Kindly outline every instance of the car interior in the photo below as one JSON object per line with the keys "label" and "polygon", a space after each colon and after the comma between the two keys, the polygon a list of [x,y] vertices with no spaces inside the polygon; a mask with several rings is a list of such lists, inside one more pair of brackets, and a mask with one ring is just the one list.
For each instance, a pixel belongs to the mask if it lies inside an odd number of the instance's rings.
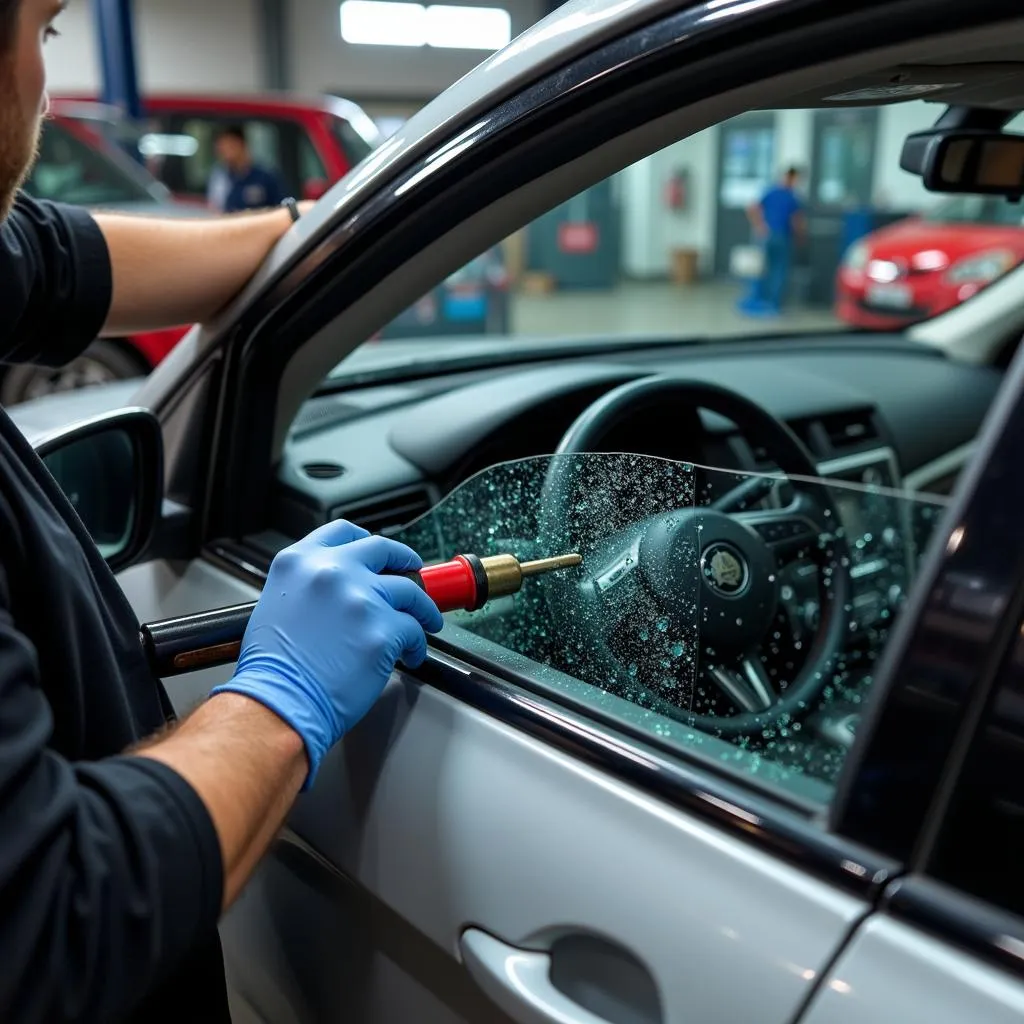
{"label": "car interior", "polygon": [[[354,334],[369,338],[396,315],[395,294],[412,306],[417,286],[456,270],[456,260],[484,250],[544,205],[539,186],[518,207],[465,228],[445,257],[391,282],[390,312],[380,293],[370,294],[322,353],[281,384],[279,445],[265,527],[242,538],[246,561],[265,566],[284,545],[333,518],[343,517],[414,545],[428,563],[462,552],[533,557],[579,551],[582,567],[525,584],[521,593],[476,611],[451,614],[436,647],[670,750],[682,750],[807,807],[827,804],[870,695],[876,665],[979,434],[1024,326],[1019,267],[935,320],[890,332],[764,324],[635,332],[458,341],[460,352],[404,349],[372,370],[365,347],[345,361]],[[1023,180],[1012,137],[999,133],[1024,107],[1024,66],[1004,25],[997,38],[991,31],[883,51],[789,74],[757,89],[775,110],[886,106],[924,97],[930,104],[932,137],[914,131],[895,160],[929,184],[937,202],[957,193],[1019,200]],[[614,143],[576,179],[577,187],[741,111],[762,109],[741,89],[714,110],[682,111]],[[980,135],[987,132],[1007,172],[988,171]],[[546,206],[571,191],[567,174],[547,190]],[[976,145],[953,173],[947,153]],[[326,377],[314,367],[342,359]]]}

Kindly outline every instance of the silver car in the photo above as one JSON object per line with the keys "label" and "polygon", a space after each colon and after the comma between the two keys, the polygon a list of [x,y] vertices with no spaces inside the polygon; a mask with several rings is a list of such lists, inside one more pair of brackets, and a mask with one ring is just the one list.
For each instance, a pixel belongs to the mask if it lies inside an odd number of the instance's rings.
{"label": "silver car", "polygon": [[[1024,329],[1024,271],[1010,270],[948,313],[895,334],[852,333],[809,306],[753,322],[736,313],[737,285],[627,281],[582,295],[516,293],[510,338],[364,342],[468,260],[560,208],[573,226],[550,258],[600,255],[599,215],[570,201],[621,172],[649,177],[757,150],[749,135],[770,111],[795,137],[834,113],[929,100],[926,123],[886,157],[936,191],[1018,189],[1015,138],[999,131],[1021,109],[1024,14],[989,0],[837,4],[830,0],[571,0],[439,97],[336,186],[281,242],[256,280],[217,323],[193,330],[135,393],[97,389],[16,409],[107,553],[142,623],[255,601],[274,553],[315,526],[339,515],[410,541],[431,561],[456,554],[583,554],[581,568],[525,583],[519,593],[449,617],[421,671],[398,671],[373,713],[334,751],[221,930],[237,1021],[471,1024],[857,1024],[1020,1020],[1024,1010],[1024,905],[1019,880],[1024,794],[1022,667],[1024,368],[1014,349]],[[163,668],[171,697],[185,711],[228,673],[222,637],[196,633],[188,656]],[[634,222],[682,239],[719,193],[725,175],[698,179],[690,228],[655,204]],[[122,433],[121,493],[85,457],[93,440]],[[714,144],[739,124],[747,143]],[[826,133],[839,150],[855,129]],[[985,146],[1000,159],[981,175]],[[829,223],[809,224],[816,245]]]}

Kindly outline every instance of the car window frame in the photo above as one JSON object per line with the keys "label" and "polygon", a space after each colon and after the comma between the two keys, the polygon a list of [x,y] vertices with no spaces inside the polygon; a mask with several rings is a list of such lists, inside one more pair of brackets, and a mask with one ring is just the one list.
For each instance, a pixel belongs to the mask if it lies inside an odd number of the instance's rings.
{"label": "car window frame", "polygon": [[[839,792],[830,812],[831,828],[917,868],[932,850],[966,759],[982,725],[982,714],[1014,642],[1024,610],[1024,545],[1017,534],[1018,510],[1024,502],[1024,479],[1013,472],[1024,431],[1024,351],[1019,351],[1004,376],[1003,385],[981,429],[972,459],[966,466],[929,551],[919,567],[918,582],[895,629],[878,672],[879,697],[867,708],[863,725],[840,780]],[[978,602],[955,658],[946,660],[941,674],[934,671],[933,652],[946,650],[951,605],[963,591],[965,579],[979,588],[985,600]]]}
{"label": "car window frame", "polygon": [[[345,261],[345,288],[328,272],[337,307],[312,308],[317,274],[307,278],[301,266],[287,268],[235,325],[235,340],[224,348],[218,369],[224,389],[220,423],[229,425],[211,445],[205,480],[217,480],[217,488],[204,494],[205,555],[217,564],[256,580],[264,573],[243,537],[259,528],[254,511],[265,506],[270,483],[268,458],[273,430],[266,396],[276,393],[288,364],[308,337],[374,283],[395,271],[386,261],[376,264],[365,253],[380,254],[382,235],[400,226],[423,250],[429,245],[423,222],[430,209],[425,197],[414,193],[415,213],[402,205],[403,190],[391,184],[358,212],[362,233],[342,225],[335,243],[321,238],[315,258],[323,270]],[[514,154],[537,129],[526,118],[542,106],[558,109],[563,148],[551,155],[551,165],[557,168],[598,149],[601,138],[615,138],[636,128],[636,108],[650,120],[681,107],[677,96],[659,96],[654,87],[689,74],[687,48],[762,46],[760,60],[778,60],[781,74],[794,59],[810,61],[808,53],[776,46],[772,33],[761,32],[758,17],[750,16],[742,23],[740,40],[726,31],[711,36],[704,5],[696,5],[605,45],[498,106],[486,121],[486,131],[455,160],[435,160],[435,175],[461,174],[479,158],[487,168],[499,162],[494,148],[511,140]],[[900,862],[808,816],[791,811],[740,786],[740,797],[723,781],[688,763],[665,768],[645,753],[642,787],[657,789],[657,779],[673,778],[662,795],[709,813],[698,792],[713,795],[730,827],[749,835],[752,814],[757,821],[759,840],[789,859],[804,862],[812,850],[820,854],[812,870],[873,896],[900,870]],[[441,687],[471,705],[493,713],[620,776],[638,770],[621,755],[622,736],[610,737],[594,722],[577,720],[563,708],[532,699],[528,716],[523,691],[497,674],[471,669],[433,643],[427,666],[418,675],[425,682]],[[444,138],[429,156],[398,169],[398,181],[424,176]],[[567,110],[586,115],[587,132],[577,128],[570,143]],[[541,175],[542,169],[523,160],[519,187]],[[737,86],[745,80],[744,61],[736,60],[726,72]],[[718,81],[710,92],[695,91],[691,103],[727,92],[728,85]],[[944,22],[968,23],[978,11],[948,13]],[[825,0],[809,0],[800,10],[828,14]],[[898,4],[906,19],[920,7],[912,0]],[[863,17],[865,28],[873,16],[871,2],[851,17]],[[696,780],[690,789],[678,781],[680,772]],[[559,82],[557,101],[552,100],[551,81]],[[634,110],[631,123],[623,117],[623,106]],[[907,30],[919,33],[920,25],[915,19]],[[260,343],[270,333],[274,345]],[[935,35],[944,29],[933,20]],[[654,45],[660,31],[664,45]]]}
{"label": "car window frame", "polygon": [[[920,841],[907,876],[890,885],[882,902],[887,913],[995,966],[1007,968],[1019,975],[1024,968],[1024,901],[1015,906],[999,893],[1007,884],[1008,863],[989,881],[993,866],[993,850],[1004,851],[1007,837],[999,833],[986,809],[990,796],[987,788],[990,745],[1006,727],[1000,710],[1008,705],[1007,697],[1019,701],[1024,684],[1024,616],[1017,597],[1005,616],[1015,627],[1006,645],[1000,666],[977,686],[965,731],[947,768],[945,786],[938,792],[931,814],[930,827]],[[1011,742],[1003,744],[1001,765],[1012,778],[1024,779],[1024,727],[1014,728]]]}

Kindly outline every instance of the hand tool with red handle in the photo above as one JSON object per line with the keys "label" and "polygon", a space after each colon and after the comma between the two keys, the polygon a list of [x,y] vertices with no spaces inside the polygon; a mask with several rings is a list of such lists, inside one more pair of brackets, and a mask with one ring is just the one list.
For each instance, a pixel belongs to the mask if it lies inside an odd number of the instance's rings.
{"label": "hand tool with red handle", "polygon": [[[141,626],[140,637],[154,674],[162,678],[237,661],[243,636],[256,602],[155,622]],[[418,572],[404,574],[418,583],[444,612],[479,609],[490,600],[518,592],[526,578],[579,565],[583,559],[577,553],[523,562],[508,554],[482,557],[462,553],[447,562],[426,566]]]}

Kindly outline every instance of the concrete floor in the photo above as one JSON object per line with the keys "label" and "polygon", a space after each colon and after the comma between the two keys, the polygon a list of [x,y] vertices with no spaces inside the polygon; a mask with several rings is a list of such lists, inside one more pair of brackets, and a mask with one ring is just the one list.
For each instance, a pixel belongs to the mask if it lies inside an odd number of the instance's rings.
{"label": "concrete floor", "polygon": [[734,308],[744,289],[733,283],[712,282],[683,286],[660,283],[625,283],[610,291],[571,291],[540,295],[514,294],[511,301],[511,325],[513,334],[533,336],[661,334],[665,335],[727,337],[731,335],[781,333],[797,330],[835,329],[841,325],[828,309],[791,308],[775,319],[754,319],[740,315]]}

